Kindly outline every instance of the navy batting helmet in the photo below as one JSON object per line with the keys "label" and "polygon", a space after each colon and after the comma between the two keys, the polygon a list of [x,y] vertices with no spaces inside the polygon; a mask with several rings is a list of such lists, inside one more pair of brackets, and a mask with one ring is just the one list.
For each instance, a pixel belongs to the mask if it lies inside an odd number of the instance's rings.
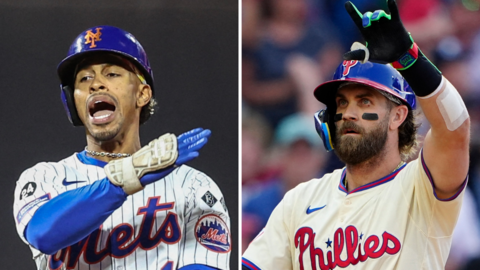
{"label": "navy batting helmet", "polygon": [[378,90],[387,97],[392,96],[397,99],[411,110],[416,108],[415,95],[406,81],[397,70],[388,64],[381,64],[370,62],[362,63],[358,61],[349,60],[351,61],[343,61],[337,68],[332,80],[326,82],[318,86],[314,91],[314,95],[318,100],[326,105],[326,109],[318,111],[314,116],[316,129],[322,139],[326,149],[329,151],[334,148],[335,128],[335,124],[334,117],[336,113],[336,109],[335,98],[336,92],[341,85],[346,82],[352,82],[366,85]]}
{"label": "navy batting helmet", "polygon": [[57,72],[61,82],[61,98],[70,121],[75,126],[82,126],[83,124],[80,119],[77,112],[73,96],[76,66],[86,57],[96,52],[107,52],[116,54],[129,60],[138,68],[151,88],[154,96],[154,86],[153,73],[151,68],[145,51],[142,46],[133,35],[119,28],[105,25],[93,27],[86,30],[76,37],[74,41],[70,47],[66,58],[61,61],[57,68]]}

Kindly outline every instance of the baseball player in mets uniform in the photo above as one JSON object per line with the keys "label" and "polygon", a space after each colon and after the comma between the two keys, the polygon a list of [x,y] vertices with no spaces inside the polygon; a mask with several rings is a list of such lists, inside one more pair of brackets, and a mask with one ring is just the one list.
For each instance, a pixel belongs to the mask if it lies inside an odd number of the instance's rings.
{"label": "baseball player in mets uniform", "polygon": [[[250,244],[243,256],[243,269],[366,269],[370,270],[399,269],[443,269],[449,253],[452,235],[461,206],[463,193],[467,180],[469,140],[469,116],[463,101],[454,87],[422,53],[401,23],[395,1],[388,0],[389,13],[382,10],[361,14],[352,3],[346,2],[346,9],[361,32],[368,46],[356,42],[336,71],[333,80],[323,83],[315,89],[314,96],[326,105],[326,109],[316,113],[314,117],[317,130],[327,150],[334,150],[346,167],[299,185],[287,193],[271,215],[266,227]],[[415,134],[418,127],[413,120],[417,101],[431,125],[417,159],[405,163],[411,155],[416,143]]]}
{"label": "baseball player in mets uniform", "polygon": [[15,191],[14,216],[19,236],[31,249],[38,269],[110,269],[115,270],[148,269],[228,269],[231,246],[229,217],[222,193],[214,181],[202,172],[183,164],[197,157],[210,136],[210,131],[198,128],[180,135],[165,134],[141,148],[139,136],[139,125],[147,121],[153,111],[154,101],[154,87],[153,76],[145,51],[135,37],[121,29],[110,26],[98,26],[84,31],[74,41],[66,58],[58,65],[58,74],[60,78],[62,98],[70,120],[76,126],[85,126],[87,141],[85,150],[57,162],[42,162],[22,172]]}

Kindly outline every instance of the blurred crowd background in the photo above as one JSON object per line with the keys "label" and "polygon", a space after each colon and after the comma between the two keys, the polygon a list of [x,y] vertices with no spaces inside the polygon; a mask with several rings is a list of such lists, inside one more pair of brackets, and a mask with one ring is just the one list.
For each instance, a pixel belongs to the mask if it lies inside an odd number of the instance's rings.
{"label": "blurred crowd background", "polygon": [[[344,7],[344,0],[242,0],[242,251],[265,225],[271,212],[288,190],[303,182],[344,166],[332,152],[327,153],[314,129],[313,114],[324,107],[313,96],[313,91],[316,86],[332,77],[335,69],[342,60],[342,54],[348,50],[354,41],[363,41],[359,33]],[[480,127],[480,69],[480,0],[396,0],[403,23],[425,55],[442,71],[444,76],[457,88],[467,105],[471,119],[472,127],[469,180],[446,269],[455,270],[480,269],[480,137],[476,135]],[[361,12],[387,9],[386,0],[352,0]],[[429,127],[419,107],[417,119],[422,124],[419,140]]]}

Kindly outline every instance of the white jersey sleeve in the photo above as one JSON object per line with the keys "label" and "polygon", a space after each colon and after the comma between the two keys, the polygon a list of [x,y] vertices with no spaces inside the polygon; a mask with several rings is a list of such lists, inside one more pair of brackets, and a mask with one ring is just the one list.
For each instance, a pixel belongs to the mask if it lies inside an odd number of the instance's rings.
{"label": "white jersey sleeve", "polygon": [[[443,269],[449,254],[453,234],[458,218],[462,204],[464,192],[468,177],[464,181],[463,185],[459,188],[458,192],[451,197],[446,199],[440,199],[436,196],[434,180],[431,175],[421,153],[420,157],[416,160],[412,161],[405,169],[399,182],[401,185],[402,195],[405,202],[405,207],[409,207],[409,216],[411,225],[404,237],[405,243],[402,254],[403,258],[414,258],[418,264],[412,266],[418,268],[420,264],[424,269]],[[399,261],[398,265],[410,267],[408,260],[404,259]]]}
{"label": "white jersey sleeve", "polygon": [[429,237],[451,237],[459,215],[465,187],[467,183],[466,178],[461,188],[452,197],[445,199],[439,199],[436,194],[434,181],[424,160],[422,152],[419,158],[411,162],[405,169],[402,178],[399,182],[402,186],[403,194],[405,199],[410,205],[415,206],[410,211],[411,217],[425,234]]}
{"label": "white jersey sleeve", "polygon": [[28,244],[28,243],[24,236],[24,230],[31,218],[38,208],[54,197],[58,195],[61,188],[54,185],[54,182],[64,177],[64,168],[57,168],[54,164],[44,163],[40,163],[26,170],[22,173],[16,184],[13,212],[16,223],[17,232],[23,241]]}
{"label": "white jersey sleeve", "polygon": [[[250,267],[250,269],[282,269],[287,270],[292,269],[292,255],[291,238],[293,236],[289,234],[290,231],[288,222],[293,219],[288,217],[288,213],[290,213],[291,209],[287,209],[292,203],[288,201],[291,196],[291,192],[288,192],[282,200],[276,207],[270,216],[265,228],[257,235],[243,255],[242,264]],[[255,258],[255,263],[251,260],[249,258]]]}
{"label": "white jersey sleeve", "polygon": [[211,266],[220,269],[229,269],[229,264],[231,248],[230,220],[224,197],[215,182],[209,177],[203,173],[195,170],[190,170],[185,177],[183,188],[185,199],[185,206],[183,235],[185,236],[184,246],[180,248],[180,256],[178,268],[192,264],[201,264]]}

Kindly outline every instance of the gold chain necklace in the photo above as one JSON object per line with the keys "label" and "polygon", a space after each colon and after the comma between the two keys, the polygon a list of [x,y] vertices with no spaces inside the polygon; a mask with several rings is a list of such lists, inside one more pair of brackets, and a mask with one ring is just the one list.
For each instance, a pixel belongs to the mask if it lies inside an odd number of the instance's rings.
{"label": "gold chain necklace", "polygon": [[[392,172],[396,171],[398,169],[406,163],[403,161],[400,162],[400,163]],[[344,185],[348,192],[347,184],[348,184],[346,175],[344,181]]]}

